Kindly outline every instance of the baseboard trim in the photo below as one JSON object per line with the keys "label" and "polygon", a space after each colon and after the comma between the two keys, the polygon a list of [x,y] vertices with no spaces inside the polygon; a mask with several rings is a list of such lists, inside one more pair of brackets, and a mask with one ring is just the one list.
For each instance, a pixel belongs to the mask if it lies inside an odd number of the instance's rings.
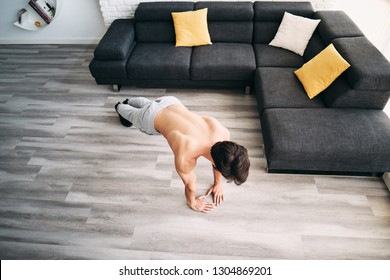
{"label": "baseboard trim", "polygon": [[28,39],[24,38],[22,39],[10,39],[0,38],[0,44],[96,44],[102,39],[100,38],[67,38],[45,39],[41,39],[37,38],[37,39]]}
{"label": "baseboard trim", "polygon": [[383,179],[385,184],[389,190],[390,192],[390,172],[385,172],[387,173],[384,173],[382,177]]}

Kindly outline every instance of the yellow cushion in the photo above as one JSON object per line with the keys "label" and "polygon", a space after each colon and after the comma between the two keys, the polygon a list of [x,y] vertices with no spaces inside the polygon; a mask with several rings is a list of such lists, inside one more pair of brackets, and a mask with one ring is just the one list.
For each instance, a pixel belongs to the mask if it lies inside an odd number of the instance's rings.
{"label": "yellow cushion", "polygon": [[331,44],[309,61],[306,63],[299,69],[294,72],[302,84],[306,92],[310,99],[314,98],[317,95],[324,90],[333,83],[333,81],[347,69],[350,67],[350,64],[340,55],[332,44]]}
{"label": "yellow cushion", "polygon": [[207,16],[208,8],[198,10],[194,11],[182,12],[173,12],[172,15],[174,23],[174,27],[176,36],[176,47],[183,46],[189,47],[194,46],[207,45],[212,44],[211,41],[208,29],[207,20]]}

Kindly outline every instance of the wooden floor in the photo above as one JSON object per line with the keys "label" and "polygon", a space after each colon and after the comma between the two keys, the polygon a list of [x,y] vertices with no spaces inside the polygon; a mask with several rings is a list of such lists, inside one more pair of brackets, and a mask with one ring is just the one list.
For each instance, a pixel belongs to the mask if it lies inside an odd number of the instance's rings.
{"label": "wooden floor", "polygon": [[[118,93],[112,92],[110,86],[97,86],[89,73],[88,66],[93,54],[94,46],[21,45],[17,46],[0,45],[0,259],[390,259],[390,194],[381,178],[305,175],[267,174],[256,102],[253,95],[244,95],[242,90],[140,89],[125,87]],[[210,214],[200,214],[189,209],[185,203],[183,186],[173,167],[173,157],[167,144],[162,136],[147,136],[136,129],[122,127],[113,107],[115,103],[131,96],[146,96],[152,98],[164,95],[175,95],[193,111],[214,116],[230,129],[233,140],[248,147],[252,164],[249,180],[242,187],[224,183],[226,201]],[[212,182],[211,165],[204,160],[200,160],[196,171],[198,178],[198,195],[203,194]]]}

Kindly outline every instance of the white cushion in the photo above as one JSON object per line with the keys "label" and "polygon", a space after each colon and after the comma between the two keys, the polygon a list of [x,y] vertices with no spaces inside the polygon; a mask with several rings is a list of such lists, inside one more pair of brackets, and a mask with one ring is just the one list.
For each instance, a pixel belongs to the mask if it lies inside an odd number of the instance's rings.
{"label": "white cushion", "polygon": [[299,16],[293,15],[285,11],[283,18],[276,35],[269,45],[286,49],[296,53],[303,56],[304,52],[309,41],[316,28],[321,20],[315,20]]}

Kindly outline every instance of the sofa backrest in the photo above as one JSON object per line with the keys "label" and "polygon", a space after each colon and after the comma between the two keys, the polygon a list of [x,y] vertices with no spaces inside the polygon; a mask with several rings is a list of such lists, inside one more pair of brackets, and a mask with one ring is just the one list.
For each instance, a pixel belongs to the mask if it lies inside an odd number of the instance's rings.
{"label": "sofa backrest", "polygon": [[322,38],[326,45],[330,44],[332,40],[343,37],[355,37],[364,36],[363,32],[359,29],[355,23],[351,20],[345,12],[341,11],[318,11],[314,13],[313,18],[322,20],[321,21],[317,28]]}
{"label": "sofa backrest", "polygon": [[208,26],[211,39],[212,42],[223,42],[246,43],[251,44],[253,36],[253,3],[249,2],[156,2],[147,2],[139,4],[134,16],[136,21],[136,39],[138,42],[163,43],[175,43],[175,32],[171,12],[180,12],[196,10],[208,8]]}
{"label": "sofa backrest", "polygon": [[304,17],[313,18],[314,10],[310,2],[266,2],[260,1],[254,3],[254,31],[253,44],[269,44],[275,36],[283,17],[285,11],[295,15]]}
{"label": "sofa backrest", "polygon": [[214,2],[196,2],[194,9],[197,10],[205,8],[208,8],[208,13],[207,17],[210,36],[213,43],[246,43],[251,44],[253,36],[253,15],[254,17],[253,3],[249,2]]}
{"label": "sofa backrest", "polygon": [[136,21],[136,38],[137,42],[160,43],[175,43],[175,34],[171,12],[179,12],[190,11],[194,9],[194,2],[146,2],[144,3],[140,3],[137,9],[136,9],[134,17]]}

